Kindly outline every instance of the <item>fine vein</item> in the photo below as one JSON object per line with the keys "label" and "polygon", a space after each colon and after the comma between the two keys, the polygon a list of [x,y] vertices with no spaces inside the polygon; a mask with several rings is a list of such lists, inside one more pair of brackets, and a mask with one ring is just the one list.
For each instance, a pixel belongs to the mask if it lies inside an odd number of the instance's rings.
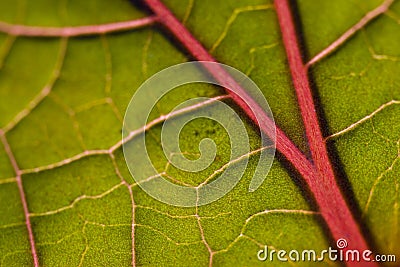
{"label": "fine vein", "polygon": [[36,250],[35,241],[31,224],[29,211],[24,189],[21,177],[20,169],[15,158],[8,142],[5,135],[4,131],[0,129],[0,138],[3,145],[6,153],[16,174],[16,181],[18,188],[20,197],[24,212],[26,228],[27,228],[30,245],[34,266],[37,267],[39,266],[39,262],[38,257]]}
{"label": "fine vein", "polygon": [[355,33],[361,29],[371,21],[380,15],[386,12],[395,0],[385,0],[384,2],[373,10],[367,13],[363,18],[350,28],[337,39],[324,49],[312,58],[306,65],[308,67],[319,61],[323,58],[327,56],[336,50],[355,34]]}
{"label": "fine vein", "polygon": [[104,34],[112,32],[124,31],[138,28],[150,25],[156,22],[156,18],[152,16],[142,18],[129,21],[116,22],[112,23],[96,25],[90,25],[70,27],[51,27],[31,26],[16,24],[10,24],[6,22],[0,22],[0,32],[3,32],[13,36],[47,37],[70,37],[86,35],[95,35]]}

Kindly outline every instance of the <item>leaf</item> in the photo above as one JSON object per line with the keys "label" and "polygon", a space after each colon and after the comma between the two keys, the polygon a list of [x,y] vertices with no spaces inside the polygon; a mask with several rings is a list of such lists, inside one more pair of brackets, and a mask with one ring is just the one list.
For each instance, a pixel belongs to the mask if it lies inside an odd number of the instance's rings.
{"label": "leaf", "polygon": [[[135,90],[151,75],[169,66],[190,60],[190,56],[169,32],[150,23],[146,26],[116,33],[96,34],[86,37],[26,37],[0,34],[0,126],[3,146],[0,146],[0,261],[3,266],[33,265],[36,251],[39,264],[47,266],[99,265],[116,266],[134,264],[156,266],[183,265],[250,266],[266,264],[257,260],[257,251],[264,247],[288,250],[325,249],[334,243],[306,184],[282,154],[278,155],[266,180],[257,191],[250,193],[248,187],[257,162],[257,156],[251,156],[245,175],[234,189],[218,201],[197,209],[172,207],[152,199],[135,183],[126,167],[120,144],[123,114]],[[378,16],[356,32],[333,52],[310,65],[315,96],[324,133],[338,178],[350,202],[354,215],[365,229],[364,234],[371,243],[375,253],[400,255],[399,206],[398,182],[400,149],[399,108],[400,92],[398,75],[400,6],[397,0],[385,14]],[[276,123],[305,154],[310,154],[280,31],[276,11],[272,2],[262,0],[220,1],[167,0],[166,4],[191,32],[219,62],[230,65],[249,75],[263,91],[273,112]],[[1,1],[0,11],[1,30],[16,24],[57,27],[105,24],[148,17],[148,12],[141,3],[122,1],[100,1],[68,2],[36,1],[32,3]],[[305,0],[297,2],[298,22],[303,32],[305,61],[311,60],[378,5],[382,1],[337,1],[333,2]],[[146,132],[147,145],[154,163],[160,172],[164,171],[175,180],[193,185],[200,183],[229,161],[229,138],[219,125],[203,118],[188,123],[181,133],[181,149],[197,158],[200,139],[211,137],[219,147],[216,160],[208,169],[200,173],[187,173],[168,165],[160,144],[161,125],[156,125]],[[162,100],[152,114],[150,120],[168,113],[184,100],[200,96],[213,97],[224,94],[221,89],[201,84],[184,86]],[[253,150],[259,148],[259,131],[231,100],[224,100],[238,111],[246,123]],[[272,262],[277,266],[290,264],[304,266],[335,264],[303,262],[290,263]],[[29,233],[25,216],[27,212],[33,234]],[[25,28],[36,34],[37,28]],[[20,188],[24,190],[25,198],[21,197]]]}

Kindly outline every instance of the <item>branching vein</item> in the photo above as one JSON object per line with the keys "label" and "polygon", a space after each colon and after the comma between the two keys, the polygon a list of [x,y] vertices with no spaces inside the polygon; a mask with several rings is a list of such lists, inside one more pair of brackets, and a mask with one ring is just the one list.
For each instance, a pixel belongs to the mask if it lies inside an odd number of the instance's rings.
{"label": "branching vein", "polygon": [[323,58],[335,51],[354,35],[358,31],[370,22],[380,15],[386,12],[395,0],[385,0],[384,2],[373,10],[367,13],[363,18],[350,28],[337,39],[311,59],[306,65],[308,67],[314,64],[319,61]]}
{"label": "branching vein", "polygon": [[396,100],[392,100],[388,102],[384,104],[383,104],[374,111],[370,113],[370,114],[366,116],[354,123],[342,130],[327,137],[326,140],[342,135],[350,131],[359,126],[359,125],[372,118],[377,114],[386,108],[393,105],[397,105],[400,104],[400,101]]}

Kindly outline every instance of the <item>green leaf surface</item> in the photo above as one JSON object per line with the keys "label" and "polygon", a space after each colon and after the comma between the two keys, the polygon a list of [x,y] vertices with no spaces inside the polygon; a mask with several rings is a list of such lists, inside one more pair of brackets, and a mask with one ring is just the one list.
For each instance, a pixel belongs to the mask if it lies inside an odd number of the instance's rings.
{"label": "green leaf surface", "polygon": [[[265,247],[288,250],[326,249],[333,243],[305,185],[279,153],[266,179],[257,191],[250,193],[248,189],[258,158],[250,155],[246,172],[236,187],[221,199],[198,209],[173,207],[154,200],[135,183],[126,166],[120,145],[123,115],[134,92],[146,79],[166,67],[191,60],[185,51],[167,32],[152,24],[140,29],[84,37],[60,38],[16,37],[0,33],[0,124],[20,170],[40,265],[45,266],[130,266],[134,252],[134,263],[139,266],[208,266],[211,260],[214,266],[261,266],[267,263],[257,260],[257,251]],[[375,253],[394,254],[400,259],[400,215],[399,210],[400,142],[400,4],[397,0],[387,12],[366,25],[332,54],[311,66],[311,73],[321,118],[333,159],[356,216],[364,227]],[[168,0],[163,1],[219,62],[233,66],[250,76],[264,93],[274,115],[275,122],[304,153],[309,154],[273,2],[264,0],[219,1]],[[0,1],[0,20],[13,24],[56,27],[101,24],[140,18],[148,15],[148,11],[135,1],[17,1]],[[304,39],[305,61],[311,59],[382,2],[377,0],[331,1],[301,0],[296,4]],[[17,179],[7,147],[0,144],[0,266],[33,266],[33,261]],[[216,160],[208,169],[198,173],[188,173],[168,165],[160,143],[161,125],[157,125],[146,131],[146,144],[152,160],[158,171],[175,182],[197,185],[229,162],[229,136],[221,126],[207,119],[197,119],[186,125],[180,135],[181,148],[189,157],[198,158],[198,143],[207,136],[216,142],[218,149]],[[151,114],[151,119],[167,114],[183,101],[198,96],[213,97],[223,94],[222,89],[202,84],[182,86],[162,99]],[[253,151],[260,147],[259,132],[230,100],[223,100],[238,111],[246,126]],[[268,266],[337,266],[332,262],[274,262]]]}

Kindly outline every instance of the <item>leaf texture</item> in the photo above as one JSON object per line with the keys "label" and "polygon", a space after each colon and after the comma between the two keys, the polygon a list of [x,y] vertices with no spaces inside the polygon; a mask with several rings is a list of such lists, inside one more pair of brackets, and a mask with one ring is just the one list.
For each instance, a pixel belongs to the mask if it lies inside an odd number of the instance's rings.
{"label": "leaf texture", "polygon": [[[153,21],[127,29],[104,33],[92,29],[90,36],[70,37],[61,32],[58,37],[20,36],[27,28],[19,29],[19,34],[6,34],[17,25],[60,28],[93,25],[113,25],[117,22],[146,18],[152,14],[139,1],[20,1],[16,4],[12,1],[0,1],[0,83],[0,136],[0,262],[0,266],[123,266],[127,265],[166,266],[256,266],[266,264],[257,260],[256,252],[265,245],[275,249],[296,250],[310,249],[321,250],[334,243],[306,185],[282,154],[278,155],[266,180],[257,191],[250,193],[248,187],[258,159],[249,154],[249,165],[244,176],[236,187],[217,202],[199,208],[184,208],[172,207],[152,199],[135,183],[126,167],[121,146],[121,129],[124,112],[134,92],[147,78],[166,67],[193,59],[174,37]],[[400,4],[395,0],[386,11],[369,21],[327,55],[313,62],[317,55],[376,8],[382,5],[382,1],[325,1],[305,0],[292,3],[303,39],[303,60],[308,63],[320,122],[338,180],[367,239],[376,253],[400,255],[399,209],[400,139],[400,79],[398,73],[400,58]],[[218,62],[230,65],[249,75],[263,91],[273,112],[276,123],[304,154],[311,157],[273,2],[264,0],[222,1],[166,0],[165,4],[190,31]],[[197,119],[188,124],[181,133],[181,148],[189,158],[198,158],[198,143],[204,138],[212,138],[218,146],[217,158],[209,168],[199,173],[186,173],[168,164],[160,143],[161,123],[148,128],[145,134],[152,160],[160,173],[177,183],[196,185],[229,162],[229,138],[221,126],[209,120]],[[149,122],[169,113],[177,104],[194,97],[217,97],[225,94],[221,89],[203,84],[183,86],[163,98],[152,113]],[[245,122],[253,152],[260,148],[259,131],[231,99],[224,100],[237,110]],[[270,266],[337,266],[334,262],[272,262]]]}

